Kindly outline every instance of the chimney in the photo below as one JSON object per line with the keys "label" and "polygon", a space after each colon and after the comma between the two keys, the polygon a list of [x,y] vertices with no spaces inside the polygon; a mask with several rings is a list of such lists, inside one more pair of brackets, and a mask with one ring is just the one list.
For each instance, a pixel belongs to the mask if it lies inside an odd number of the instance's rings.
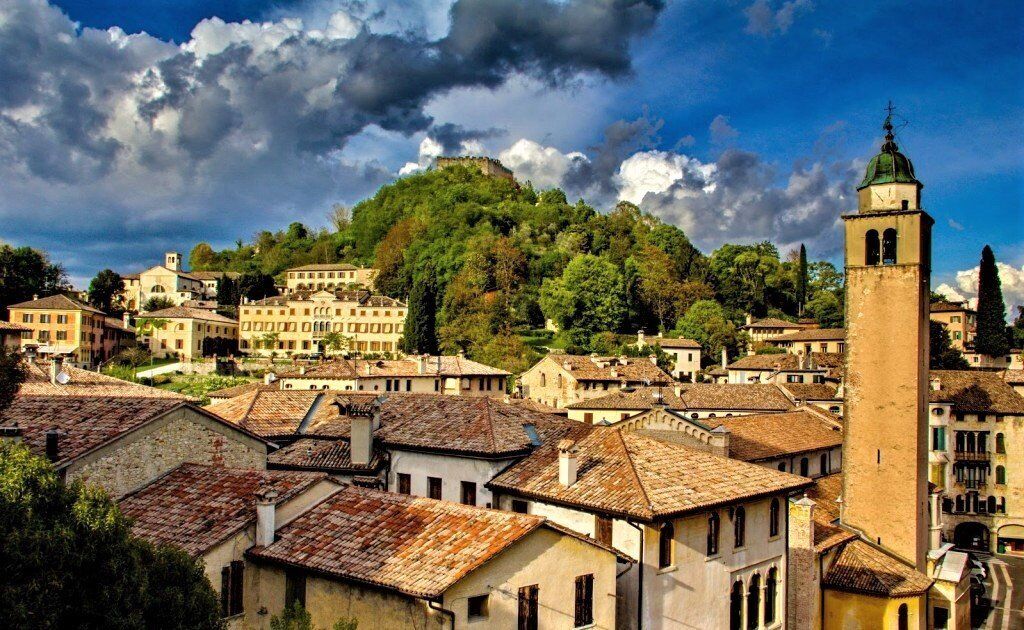
{"label": "chimney", "polygon": [[943,530],[941,503],[942,503],[942,491],[937,488],[930,493],[929,498],[930,515],[929,530],[930,537],[929,542],[929,550],[939,549],[942,545],[942,528]]}
{"label": "chimney", "polygon": [[264,377],[264,385],[271,385],[276,379],[276,375],[272,372],[267,372]]}
{"label": "chimney", "polygon": [[787,594],[788,602],[787,609],[788,619],[787,628],[811,628],[818,617],[819,598],[811,594],[808,590],[815,581],[815,570],[817,563],[817,556],[814,543],[815,534],[814,511],[816,503],[805,495],[802,499],[789,503],[788,535],[789,539],[787,577],[788,583]]}
{"label": "chimney", "polygon": [[730,439],[730,432],[724,425],[720,425],[711,431],[711,436],[709,440],[709,444],[713,449],[714,453],[724,457],[729,457]]}
{"label": "chimney", "polygon": [[578,447],[575,442],[569,439],[563,439],[557,445],[559,453],[559,483],[565,487],[570,487],[575,484],[578,478]]}
{"label": "chimney", "polygon": [[373,438],[375,419],[373,414],[360,413],[362,414],[350,416],[350,458],[353,465],[367,465],[371,462],[373,450]]}
{"label": "chimney", "polygon": [[639,329],[637,335],[637,342],[638,348],[642,348],[646,344],[645,339],[645,333],[643,329]]}
{"label": "chimney", "polygon": [[122,321],[125,328],[126,328],[130,327],[131,323],[130,313],[126,311],[123,315],[122,317]]}
{"label": "chimney", "polygon": [[279,493],[271,487],[261,487],[256,493],[256,526],[255,545],[264,547],[271,545],[275,541],[276,521],[276,508],[275,501]]}
{"label": "chimney", "polygon": [[845,382],[841,379],[835,393],[835,398],[840,400],[844,398],[845,392]]}
{"label": "chimney", "polygon": [[49,376],[51,384],[55,385],[59,385],[58,376],[61,372],[63,367],[63,358],[55,355],[51,359]]}
{"label": "chimney", "polygon": [[59,433],[56,429],[52,429],[46,432],[45,445],[46,457],[51,462],[56,462],[59,458]]}
{"label": "chimney", "polygon": [[300,367],[299,365],[299,374],[301,375],[305,375],[306,373],[306,367],[305,365],[301,365]]}
{"label": "chimney", "polygon": [[941,391],[941,383],[940,379],[936,378],[932,378],[930,381],[930,387],[932,391]]}
{"label": "chimney", "polygon": [[417,370],[417,374],[425,374],[426,370],[426,365],[427,359],[426,355],[418,355],[416,358]]}
{"label": "chimney", "polygon": [[722,367],[725,368],[728,364],[728,358],[727,349],[723,346],[721,353],[721,357]]}
{"label": "chimney", "polygon": [[652,354],[648,357],[652,364],[656,366],[658,365],[657,356],[653,354]]}
{"label": "chimney", "polygon": [[32,299],[34,301],[38,300],[39,299],[39,295],[37,294],[33,294]]}
{"label": "chimney", "polygon": [[364,371],[367,376],[371,375],[372,369],[371,362],[369,361],[364,361]]}
{"label": "chimney", "polygon": [[749,326],[753,323],[753,319],[751,315],[752,314],[747,313],[745,316],[745,323],[748,327]]}
{"label": "chimney", "polygon": [[22,442],[22,434],[21,429],[15,422],[13,425],[0,427],[0,441],[9,441],[17,444]]}

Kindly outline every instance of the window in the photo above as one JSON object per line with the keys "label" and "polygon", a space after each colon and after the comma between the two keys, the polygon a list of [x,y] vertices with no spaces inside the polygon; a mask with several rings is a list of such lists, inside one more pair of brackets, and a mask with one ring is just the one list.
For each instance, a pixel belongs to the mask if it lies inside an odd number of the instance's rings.
{"label": "window", "polygon": [[513,513],[528,514],[528,505],[526,501],[515,499],[511,500],[511,509]]}
{"label": "window", "polygon": [[59,330],[57,331],[56,332],[56,339],[59,341],[63,341],[67,340],[67,331]]}
{"label": "window", "polygon": [[819,462],[819,475],[825,475],[829,473],[828,457],[826,452],[820,455]]}
{"label": "window", "polygon": [[461,503],[467,505],[473,506],[477,505],[477,485],[475,482],[463,481],[461,483]]}
{"label": "window", "polygon": [[233,561],[222,568],[221,579],[221,606],[222,616],[226,617],[240,614],[244,612],[243,605],[243,591],[244,561]]}
{"label": "window", "polygon": [[1006,483],[1006,476],[1005,467],[1001,465],[996,467],[995,475],[996,479],[995,483],[1005,485]]}
{"label": "window", "polygon": [[730,596],[730,630],[742,630],[743,584],[738,580],[733,584]]}
{"label": "window", "polygon": [[587,574],[576,577],[575,582],[575,600],[574,627],[578,628],[589,625],[593,623],[593,586],[594,578],[593,574]]}
{"label": "window", "polygon": [[45,314],[40,314],[39,319],[39,323],[43,323],[47,324],[51,323],[51,314],[47,314],[43,313]]}
{"label": "window", "polygon": [[898,630],[909,630],[909,617],[907,604],[901,604],[898,608],[897,619]]}
{"label": "window", "polygon": [[518,590],[518,630],[538,630],[538,610],[539,588],[537,585],[523,587]]}
{"label": "window", "polygon": [[734,547],[739,548],[744,546],[745,542],[745,509],[741,506],[736,508],[734,516]]}
{"label": "window", "polygon": [[772,498],[769,508],[769,534],[771,538],[779,535],[780,527],[780,506],[778,498]]}
{"label": "window", "polygon": [[789,374],[786,378],[788,383],[803,383],[804,379],[803,375],[793,374]]}
{"label": "window", "polygon": [[713,556],[719,553],[720,525],[720,518],[717,512],[712,512],[708,517],[706,553],[709,556]]}
{"label": "window", "polygon": [[786,463],[781,461],[778,465],[778,470],[782,472],[786,472]]}
{"label": "window", "polygon": [[412,388],[412,380],[407,378],[406,382],[405,391],[409,392]]}
{"label": "window", "polygon": [[996,454],[1005,454],[1005,441],[1004,434],[998,433],[996,436]]}
{"label": "window", "polygon": [[932,450],[937,451],[944,451],[946,447],[946,440],[945,427],[932,427]]}
{"label": "window", "polygon": [[756,630],[759,625],[760,595],[760,576],[755,573],[751,578],[748,589],[747,598],[747,626],[748,630]]}
{"label": "window", "polygon": [[613,523],[610,518],[598,515],[596,518],[595,527],[595,538],[600,542],[607,545],[612,545],[613,527]]}
{"label": "window", "polygon": [[892,228],[888,228],[883,232],[882,245],[882,264],[888,265],[897,263],[897,234],[896,230]]}
{"label": "window", "polygon": [[285,577],[285,607],[291,607],[297,602],[304,607],[306,603],[306,578],[304,572],[293,570],[287,570]]}
{"label": "window", "polygon": [[878,265],[880,261],[880,244],[878,232],[872,229],[867,232],[865,236],[865,265]]}
{"label": "window", "polygon": [[659,568],[666,568],[672,566],[673,554],[674,525],[670,522],[666,522],[661,525],[659,533]]}
{"label": "window", "polygon": [[432,499],[440,500],[442,493],[442,479],[435,477],[428,477],[428,497]]}
{"label": "window", "polygon": [[587,424],[593,424],[594,413],[590,412],[585,412],[584,415],[584,422]]}
{"label": "window", "polygon": [[469,620],[478,620],[487,618],[489,613],[488,609],[489,597],[487,594],[483,595],[473,596],[468,598],[468,616]]}
{"label": "window", "polygon": [[935,606],[933,609],[933,618],[935,630],[947,630],[949,618],[949,610],[943,607]]}
{"label": "window", "polygon": [[807,457],[802,457],[800,463],[800,475],[806,477],[809,475],[809,461]]}
{"label": "window", "polygon": [[765,585],[764,618],[764,623],[766,626],[770,625],[775,621],[776,613],[776,603],[778,587],[777,586],[777,569],[771,568],[768,573]]}
{"label": "window", "polygon": [[34,318],[33,314],[25,313],[26,314],[22,314],[22,322],[25,323],[33,323],[33,318]]}
{"label": "window", "polygon": [[411,475],[406,473],[397,473],[397,490],[398,494],[411,495]]}

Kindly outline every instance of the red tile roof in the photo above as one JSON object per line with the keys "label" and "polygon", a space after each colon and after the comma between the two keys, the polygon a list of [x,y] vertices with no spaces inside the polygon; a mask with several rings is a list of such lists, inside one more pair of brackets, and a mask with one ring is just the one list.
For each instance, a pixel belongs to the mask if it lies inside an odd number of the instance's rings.
{"label": "red tile roof", "polygon": [[845,338],[845,328],[839,328],[823,329],[821,328],[810,328],[798,332],[790,333],[776,337],[771,340],[773,343],[787,341],[843,341]]}
{"label": "red tile roof", "polygon": [[979,370],[931,370],[930,379],[939,379],[940,389],[930,389],[929,394],[931,402],[944,402],[951,403],[955,410],[970,413],[976,412],[1020,415],[1024,415],[1024,399],[999,373]]}
{"label": "red tile roof", "polygon": [[698,349],[702,348],[700,343],[694,340],[685,338],[676,338],[654,337],[645,339],[649,345],[657,345],[663,348]]}
{"label": "red tile roof", "polygon": [[839,400],[836,396],[838,389],[836,385],[825,383],[784,383],[779,385],[790,394],[790,396],[798,401],[828,401]]}
{"label": "red tile roof", "polygon": [[267,467],[272,469],[289,470],[315,470],[336,473],[353,473],[364,474],[368,471],[376,471],[381,464],[380,454],[376,451],[368,465],[354,465],[351,460],[349,440],[338,439],[302,438],[268,455]]}
{"label": "red tile roof", "polygon": [[549,442],[493,479],[487,486],[503,492],[576,508],[647,521],[703,511],[713,507],[809,487],[812,482],[801,477],[713,454],[679,444],[661,441],[632,432],[612,428],[581,425],[571,436],[578,449],[578,480],[568,488],[559,482],[559,452],[556,444]]}
{"label": "red tile roof", "polygon": [[544,518],[347,486],[279,530],[277,539],[271,546],[254,548],[247,553],[252,558],[309,569],[345,580],[361,582],[421,598],[437,598],[464,577],[543,525]]}
{"label": "red tile roof", "polygon": [[790,412],[702,419],[701,423],[714,428],[722,425],[730,431],[729,452],[730,457],[750,462],[760,461],[785,456],[791,456],[841,446],[843,441],[840,422],[819,409],[800,408]]}
{"label": "red tile roof", "polygon": [[39,396],[54,397],[77,396],[115,398],[125,397],[134,398],[160,398],[181,401],[187,401],[191,399],[179,393],[129,382],[99,373],[70,366],[65,363],[60,370],[70,378],[66,384],[52,384],[49,376],[50,362],[28,363],[28,378],[19,390],[19,396]]}
{"label": "red tile roof", "polygon": [[806,328],[810,325],[801,323],[793,322],[776,318],[765,318],[751,323],[751,324],[742,326],[741,328],[783,328]]}
{"label": "red tile roof", "polygon": [[217,323],[238,325],[238,321],[210,310],[180,306],[176,306],[145,313],[140,315],[138,319],[195,319]]}
{"label": "red tile roof", "polygon": [[839,514],[839,506],[838,501],[842,488],[842,473],[837,473],[817,478],[814,485],[807,490],[807,496],[816,502],[814,510],[815,533],[814,540],[816,552],[820,554],[838,545],[858,537],[856,534],[844,529],[838,524]]}
{"label": "red tile roof", "polygon": [[10,305],[6,308],[11,309],[33,309],[56,310],[80,310],[99,314],[103,314],[103,312],[79,300],[75,299],[63,294],[56,294],[50,296]]}
{"label": "red tile roof", "polygon": [[830,589],[892,598],[913,596],[923,594],[929,590],[933,580],[896,558],[858,538],[846,544],[841,550],[822,578],[822,586]]}
{"label": "red tile roof", "polygon": [[327,362],[279,373],[277,376],[282,379],[330,379],[353,380],[364,378],[397,377],[437,377],[511,376],[509,372],[495,368],[458,356],[433,356],[424,358],[424,370],[420,372],[418,358],[398,360],[337,359]]}
{"label": "red tile roof", "polygon": [[0,320],[0,331],[7,332],[23,332],[33,330],[30,328],[17,323]]}
{"label": "red tile roof", "polygon": [[940,302],[935,302],[930,305],[930,312],[961,312],[974,313],[975,311],[966,306],[962,303],[953,303],[946,301],[938,301]]}
{"label": "red tile roof", "polygon": [[567,409],[640,411],[652,409],[662,400],[669,409],[680,411],[732,410],[743,411],[789,411],[795,406],[775,384],[767,383],[740,384],[718,383],[680,384],[676,387],[639,387],[615,391],[605,395],[571,404]]}
{"label": "red tile roof", "polygon": [[280,505],[299,495],[318,482],[328,479],[326,473],[282,471],[268,471],[189,464],[182,464],[142,488],[127,495],[119,501],[120,510],[133,521],[133,533],[154,543],[172,544],[183,548],[193,556],[198,556],[256,521],[255,493],[262,488],[276,490],[279,494],[274,504]]}
{"label": "red tile roof", "polygon": [[1020,385],[1024,384],[1024,370],[1018,369],[1006,369],[1003,374],[1004,381],[1012,385]]}
{"label": "red tile roof", "polygon": [[577,381],[598,381],[663,384],[674,382],[672,378],[647,358],[627,357],[596,357],[576,355],[552,354],[545,357],[544,361],[550,360],[566,371]]}

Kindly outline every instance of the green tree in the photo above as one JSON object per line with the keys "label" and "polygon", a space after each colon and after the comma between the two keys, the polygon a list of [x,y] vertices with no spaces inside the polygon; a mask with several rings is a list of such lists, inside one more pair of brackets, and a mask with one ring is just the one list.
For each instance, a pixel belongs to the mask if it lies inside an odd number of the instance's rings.
{"label": "green tree", "polygon": [[201,242],[194,246],[189,255],[189,264],[191,269],[198,271],[211,270],[217,263],[217,258],[216,254],[210,245],[205,242]]}
{"label": "green tree", "polygon": [[64,484],[47,460],[32,455],[24,445],[0,442],[0,566],[5,567],[0,576],[0,628],[147,628],[175,630],[222,629],[218,599],[207,580],[200,562],[180,551],[156,547],[131,535],[130,524],[104,491],[77,483]]}
{"label": "green tree", "polygon": [[1024,306],[1018,306],[1018,314],[1010,329],[1011,343],[1014,348],[1024,348]]}
{"label": "green tree", "polygon": [[540,305],[545,316],[557,322],[561,330],[573,331],[588,344],[593,334],[607,330],[616,331],[626,315],[622,275],[612,263],[593,255],[585,254],[576,257],[567,265],[561,277],[545,280],[541,288]]}
{"label": "green tree", "polygon": [[962,370],[969,369],[970,365],[960,352],[952,346],[951,338],[948,330],[941,323],[931,320],[929,324],[930,369],[939,369]]}
{"label": "green tree", "polygon": [[667,330],[675,318],[676,310],[683,288],[682,283],[676,278],[674,265],[669,255],[655,246],[644,246],[633,258],[636,265],[638,284],[638,292],[641,303],[655,315],[661,332]]}
{"label": "green tree", "polygon": [[804,306],[807,302],[808,276],[808,264],[806,250],[805,246],[801,243],[799,251],[799,259],[797,268],[796,287],[796,296],[798,307],[798,313],[802,314]]}
{"label": "green tree", "polygon": [[994,357],[1001,357],[1007,354],[1010,349],[1006,328],[1006,310],[1002,295],[1000,278],[994,255],[990,247],[986,245],[982,252],[979,271],[977,317],[977,332],[975,340],[975,349],[978,353]]}
{"label": "green tree", "polygon": [[338,352],[349,349],[350,338],[340,332],[332,331],[325,334],[322,339],[324,345],[329,352]]}
{"label": "green tree", "polygon": [[717,362],[723,348],[735,356],[744,343],[744,337],[733,322],[726,318],[722,305],[712,300],[702,300],[694,303],[686,313],[677,321],[675,335],[693,339],[702,345],[702,359],[705,364]]}
{"label": "green tree", "polygon": [[15,351],[0,345],[0,413],[12,403],[21,385],[26,379],[28,375],[27,367],[19,354]]}
{"label": "green tree", "polygon": [[265,273],[259,272],[245,272],[239,279],[238,284],[241,295],[250,300],[258,300],[278,294],[273,277]]}
{"label": "green tree", "polygon": [[123,279],[119,274],[110,269],[104,269],[95,276],[90,283],[88,291],[88,300],[91,305],[107,314],[114,315],[120,314],[115,309],[115,300],[124,289]]}
{"label": "green tree", "polygon": [[153,312],[174,307],[175,303],[170,298],[163,296],[150,296],[142,306],[142,312]]}
{"label": "green tree", "polygon": [[44,252],[28,247],[14,248],[3,243],[0,247],[0,319],[7,319],[7,306],[32,299],[34,295],[43,296],[52,295],[70,288],[65,271],[61,265],[52,263]]}
{"label": "green tree", "polygon": [[410,294],[402,343],[402,348],[404,352],[412,354],[428,354],[433,355],[438,353],[437,318],[437,292],[432,273],[428,270],[421,274],[418,281],[413,286]]}
{"label": "green tree", "polygon": [[843,326],[844,319],[843,306],[837,297],[829,292],[819,291],[811,300],[807,302],[805,310],[806,314],[816,320],[821,327],[826,328],[838,328]]}
{"label": "green tree", "polygon": [[238,282],[232,278],[227,276],[221,276],[217,281],[217,302],[219,306],[237,307],[241,300],[241,291]]}

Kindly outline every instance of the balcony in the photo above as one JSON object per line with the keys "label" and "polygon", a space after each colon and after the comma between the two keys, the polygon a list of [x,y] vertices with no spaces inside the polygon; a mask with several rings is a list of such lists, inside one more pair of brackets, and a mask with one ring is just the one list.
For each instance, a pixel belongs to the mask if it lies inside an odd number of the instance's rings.
{"label": "balcony", "polygon": [[986,451],[960,451],[958,450],[954,452],[954,457],[955,461],[964,462],[988,462],[990,459],[990,454]]}

